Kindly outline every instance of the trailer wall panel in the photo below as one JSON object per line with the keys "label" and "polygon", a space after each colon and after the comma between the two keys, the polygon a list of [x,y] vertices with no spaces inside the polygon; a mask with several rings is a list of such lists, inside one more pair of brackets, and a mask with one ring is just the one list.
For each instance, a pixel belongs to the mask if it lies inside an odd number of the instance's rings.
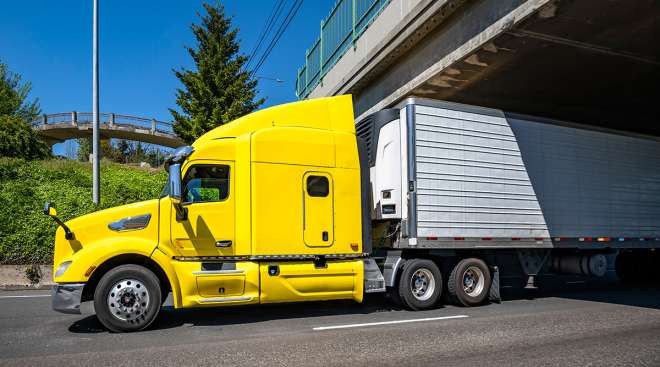
{"label": "trailer wall panel", "polygon": [[415,142],[417,233],[418,238],[556,238],[601,237],[624,238],[660,238],[660,140],[593,130],[585,127],[558,121],[505,113],[495,110],[436,101],[410,100],[415,106],[414,122]]}

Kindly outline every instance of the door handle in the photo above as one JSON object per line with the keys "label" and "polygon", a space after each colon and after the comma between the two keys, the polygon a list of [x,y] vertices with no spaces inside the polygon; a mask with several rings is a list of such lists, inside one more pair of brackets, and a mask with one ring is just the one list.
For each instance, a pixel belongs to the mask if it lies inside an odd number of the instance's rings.
{"label": "door handle", "polygon": [[329,238],[328,231],[323,231],[322,234],[322,241],[327,242]]}
{"label": "door handle", "polygon": [[215,246],[221,248],[226,248],[231,246],[232,245],[232,241],[230,240],[218,240],[220,241],[216,241]]}

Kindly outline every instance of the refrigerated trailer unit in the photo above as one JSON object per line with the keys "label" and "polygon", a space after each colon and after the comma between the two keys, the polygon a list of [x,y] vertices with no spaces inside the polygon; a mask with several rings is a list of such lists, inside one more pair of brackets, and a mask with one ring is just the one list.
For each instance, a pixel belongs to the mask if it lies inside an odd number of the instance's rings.
{"label": "refrigerated trailer unit", "polygon": [[401,221],[400,235],[392,246],[396,248],[569,248],[592,249],[634,247],[655,247],[654,241],[660,237],[660,142],[657,138],[636,136],[617,131],[610,131],[558,121],[508,113],[496,110],[444,102],[410,98],[399,108],[377,112],[357,123],[357,135],[365,141],[369,157],[373,220]]}
{"label": "refrigerated trailer unit", "polygon": [[262,303],[351,299],[361,302],[366,293],[388,292],[389,298],[414,310],[432,308],[446,297],[465,306],[479,305],[489,299],[499,299],[500,276],[534,288],[537,275],[560,273],[604,276],[611,264],[622,278],[635,280],[656,275],[660,260],[655,250],[660,244],[660,143],[658,139],[506,113],[491,109],[413,98],[355,123],[350,95],[291,103],[260,110],[206,133],[191,145],[179,148],[167,159],[168,181],[161,198],[98,211],[66,222],[60,221],[52,204],[44,209],[60,226],[55,235],[53,309],[68,313],[79,313],[80,302],[93,299],[98,319],[112,331],[142,330],[156,318],[163,300],[170,291],[175,308],[226,306]]}
{"label": "refrigerated trailer unit", "polygon": [[[525,275],[534,276],[544,268],[562,272],[603,275],[608,265],[606,255],[615,253],[620,249],[652,249],[660,246],[660,142],[657,138],[505,112],[498,110],[434,100],[410,98],[398,106],[375,113],[356,123],[356,133],[368,156],[374,245],[401,251],[388,253],[385,276],[388,287],[394,287],[401,258],[422,252],[442,258],[470,253],[479,258],[507,253],[517,258]],[[630,260],[620,267],[621,276],[629,267]]]}

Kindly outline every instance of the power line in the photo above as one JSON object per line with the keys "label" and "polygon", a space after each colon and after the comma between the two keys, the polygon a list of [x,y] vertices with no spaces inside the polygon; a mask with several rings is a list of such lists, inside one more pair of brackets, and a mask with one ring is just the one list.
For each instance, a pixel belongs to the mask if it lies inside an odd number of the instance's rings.
{"label": "power line", "polygon": [[265,61],[274,47],[275,47],[279,40],[286,30],[296,15],[301,6],[302,6],[303,0],[298,1],[294,2],[287,15],[278,29],[274,37],[269,44],[266,50],[255,67],[252,71],[253,74],[256,73]]}
{"label": "power line", "polygon": [[251,52],[249,57],[245,65],[246,70],[247,69],[259,50],[266,36],[279,17],[282,9],[282,5],[284,4],[284,0],[280,0],[274,4],[269,17],[262,30],[254,47]]}
{"label": "power line", "polygon": [[291,22],[295,17],[303,2],[303,0],[297,0],[292,6],[289,10],[288,14],[280,25],[275,35],[262,55],[257,64],[252,70],[251,73],[253,75],[257,72],[279,40],[288,27]]}

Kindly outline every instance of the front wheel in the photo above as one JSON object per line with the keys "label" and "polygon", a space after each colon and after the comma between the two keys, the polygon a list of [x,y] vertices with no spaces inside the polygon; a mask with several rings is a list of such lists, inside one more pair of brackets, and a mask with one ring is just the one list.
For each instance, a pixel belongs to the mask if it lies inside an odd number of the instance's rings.
{"label": "front wheel", "polygon": [[406,261],[402,270],[398,285],[398,290],[399,296],[403,304],[409,308],[415,310],[421,310],[430,308],[435,306],[442,292],[442,286],[443,282],[441,273],[437,266],[433,261],[425,259],[412,259]]}
{"label": "front wheel", "polygon": [[161,290],[159,281],[156,275],[148,269],[138,265],[129,264],[119,266],[109,271],[103,275],[96,288],[94,296],[94,305],[97,317],[104,326],[113,332],[126,332],[142,330],[149,326],[156,318],[160,310]]}
{"label": "front wheel", "polygon": [[488,267],[482,260],[474,258],[468,258],[460,261],[453,269],[448,280],[447,289],[450,296],[452,298],[460,304],[464,306],[476,306],[482,304],[488,296],[491,284],[491,276]]}

